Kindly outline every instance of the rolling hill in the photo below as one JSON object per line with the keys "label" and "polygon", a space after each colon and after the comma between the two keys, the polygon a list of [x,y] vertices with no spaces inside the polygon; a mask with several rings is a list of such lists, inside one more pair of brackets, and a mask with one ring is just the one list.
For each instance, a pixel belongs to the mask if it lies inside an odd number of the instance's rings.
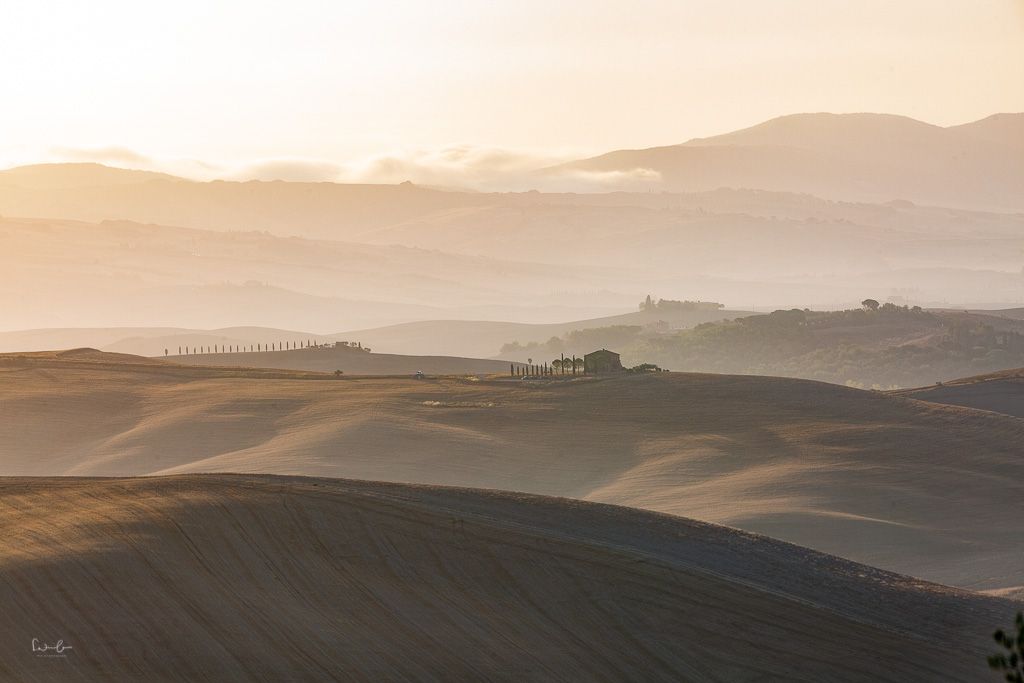
{"label": "rolling hill", "polygon": [[837,311],[783,310],[702,324],[690,329],[671,330],[656,327],[612,326],[571,333],[545,343],[522,345],[511,343],[502,348],[502,359],[521,361],[528,357],[544,361],[563,354],[582,354],[603,346],[620,352],[626,367],[646,362],[674,371],[746,374],[794,377],[879,389],[913,387],[985,372],[1015,368],[1024,364],[1024,321],[1003,316],[945,310],[934,311],[885,303],[876,310],[862,308]]}
{"label": "rolling hill", "polygon": [[[1024,215],[916,205],[904,200],[870,204],[834,201],[796,192],[716,189],[705,192],[513,193],[444,192],[420,187],[271,182],[199,182],[155,178],[117,169],[87,173],[77,186],[64,178],[83,172],[58,166],[10,170],[0,184],[0,303],[8,313],[8,329],[77,326],[218,327],[254,325],[315,330],[363,329],[428,319],[483,319],[543,323],[602,316],[631,307],[648,292],[667,297],[723,301],[735,308],[793,305],[829,308],[891,293],[921,304],[1012,306],[1019,301]],[[26,174],[39,186],[9,184]],[[679,147],[701,154],[719,147]],[[208,302],[202,309],[185,304],[197,300]]]}
{"label": "rolling hill", "polygon": [[17,167],[0,171],[0,186],[47,191],[97,188],[113,186],[135,186],[156,181],[171,182],[188,182],[181,178],[162,173],[118,168],[96,163],[61,163],[57,164],[37,164]]}
{"label": "rolling hill", "polygon": [[623,302],[635,305],[633,296],[609,296],[597,301],[560,300],[551,293],[608,284],[603,274],[587,268],[507,261],[402,247],[280,237],[260,232],[209,231],[116,221],[81,223],[72,221],[0,218],[0,300],[7,329],[90,327],[162,327],[217,328],[243,326],[332,331],[384,325],[418,319],[500,317],[529,314],[531,318],[562,319],[621,310]]}
{"label": "rolling hill", "polygon": [[370,227],[382,225],[428,213],[493,202],[493,198],[485,194],[436,191],[411,185],[367,185],[324,183],[268,182],[186,181],[171,177],[153,177],[143,172],[109,168],[95,164],[45,164],[0,171],[0,215],[75,220],[82,221],[125,220],[204,229],[243,231],[269,231],[283,236],[298,235],[311,238],[344,239]]}
{"label": "rolling hill", "polygon": [[0,353],[27,352],[48,349],[94,348],[105,351],[143,356],[163,356],[165,349],[172,353],[179,347],[194,347],[220,345],[244,345],[275,342],[279,340],[320,342],[323,338],[310,332],[256,327],[240,327],[212,329],[208,330],[162,327],[155,328],[137,327],[115,327],[111,328],[48,328],[0,332]]}
{"label": "rolling hill", "polygon": [[586,330],[616,325],[663,325],[676,329],[688,328],[703,323],[742,317],[754,314],[748,311],[709,308],[705,310],[655,311],[642,310],[616,315],[559,323],[536,324],[501,321],[479,321],[433,320],[412,322],[372,329],[358,330],[332,335],[332,338],[359,340],[377,350],[398,353],[448,353],[479,357],[497,356],[502,346],[510,341],[525,342],[542,342],[578,330]]}
{"label": "rolling hill", "polygon": [[925,387],[894,392],[899,395],[921,400],[944,404],[961,406],[1011,415],[1024,419],[1024,370],[1019,368],[984,375],[969,377]]}
{"label": "rolling hill", "polygon": [[672,328],[683,328],[706,322],[749,315],[748,311],[718,309],[714,310],[635,312],[557,323],[523,323],[511,321],[469,320],[425,320],[360,330],[323,334],[292,330],[251,326],[207,329],[123,327],[113,328],[52,328],[0,332],[0,353],[91,347],[106,351],[146,356],[178,355],[183,348],[265,345],[281,342],[302,343],[360,342],[378,352],[411,355],[458,356],[473,358],[493,358],[509,340],[527,342],[546,342],[552,337],[576,330],[597,328],[612,325],[648,325],[664,323]]}
{"label": "rolling hill", "polygon": [[79,353],[0,356],[0,476],[94,475],[127,476],[200,472],[235,472],[295,474],[504,489],[627,505],[738,527],[894,571],[956,586],[989,590],[1024,586],[1019,550],[1024,522],[1013,513],[1024,494],[1023,423],[1018,418],[807,381],[760,377],[667,374],[561,381],[364,379],[282,371],[177,366],[163,361]]}
{"label": "rolling hill", "polygon": [[[984,676],[991,629],[1010,620],[1016,604],[884,572],[780,542],[698,522],[622,508],[515,494],[325,479],[218,475],[127,479],[0,479],[0,601],[0,675],[13,680],[62,681],[405,680],[612,681],[962,681]],[[28,638],[71,647],[59,656],[31,657]]]}
{"label": "rolling hill", "polygon": [[225,367],[281,369],[331,373],[341,370],[345,375],[411,375],[420,372],[430,375],[476,375],[509,374],[511,363],[504,361],[441,355],[406,355],[371,352],[366,349],[337,344],[307,348],[250,352],[204,353],[169,356],[169,361],[187,365]]}
{"label": "rolling hill", "polygon": [[954,129],[978,138],[1009,147],[1024,150],[1024,113],[1003,113],[992,115],[981,120],[952,127]]}

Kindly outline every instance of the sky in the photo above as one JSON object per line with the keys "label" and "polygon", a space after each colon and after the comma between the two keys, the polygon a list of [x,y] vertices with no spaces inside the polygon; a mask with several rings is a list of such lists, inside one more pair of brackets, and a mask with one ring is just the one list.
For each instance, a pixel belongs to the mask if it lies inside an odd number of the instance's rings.
{"label": "sky", "polygon": [[197,177],[255,177],[306,180],[367,178],[397,180],[403,175],[440,169],[439,178],[524,168],[613,149],[671,144],[749,126],[779,115],[809,111],[897,113],[941,125],[964,123],[997,112],[1024,111],[1024,0],[789,0],[543,1],[539,0],[360,2],[297,0],[282,2],[179,0],[174,2],[7,0],[0,5],[0,165],[67,160],[167,170]]}

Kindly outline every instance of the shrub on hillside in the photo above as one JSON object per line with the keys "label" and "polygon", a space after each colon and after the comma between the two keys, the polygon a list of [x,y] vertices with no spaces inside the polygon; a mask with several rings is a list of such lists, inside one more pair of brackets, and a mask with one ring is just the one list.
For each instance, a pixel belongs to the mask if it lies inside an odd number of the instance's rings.
{"label": "shrub on hillside", "polygon": [[1018,612],[1015,621],[1016,632],[1007,633],[1001,628],[993,634],[994,640],[1004,648],[1006,652],[993,655],[988,658],[988,665],[994,670],[1002,672],[1006,681],[1010,683],[1024,683],[1024,612]]}

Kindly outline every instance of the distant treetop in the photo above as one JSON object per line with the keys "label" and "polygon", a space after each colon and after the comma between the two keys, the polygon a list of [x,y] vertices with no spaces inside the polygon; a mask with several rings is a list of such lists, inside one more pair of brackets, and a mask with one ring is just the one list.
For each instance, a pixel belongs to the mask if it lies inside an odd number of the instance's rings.
{"label": "distant treetop", "polygon": [[639,308],[642,311],[685,311],[708,310],[718,310],[724,308],[724,304],[715,302],[693,301],[687,300],[681,301],[677,300],[659,299],[655,302],[649,294],[644,301],[640,303]]}

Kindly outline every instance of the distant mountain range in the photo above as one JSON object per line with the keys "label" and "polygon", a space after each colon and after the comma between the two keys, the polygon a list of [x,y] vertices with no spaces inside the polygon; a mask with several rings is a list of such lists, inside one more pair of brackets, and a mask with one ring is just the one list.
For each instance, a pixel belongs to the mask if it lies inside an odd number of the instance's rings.
{"label": "distant mountain range", "polygon": [[903,117],[874,114],[800,114],[774,119],[754,127],[713,137],[692,139],[682,144],[637,150],[623,150],[551,168],[547,172],[559,176],[570,172],[620,173],[635,177],[638,170],[644,170],[651,186],[670,191],[696,191],[728,187],[748,187],[806,193],[824,198],[860,202],[883,202],[900,199],[926,204],[1001,211],[1024,211],[1024,114],[999,114],[971,124],[942,128]]}
{"label": "distant mountain range", "polygon": [[[652,190],[675,192],[700,192],[725,188],[742,188],[813,194],[827,199],[863,202],[907,200],[923,204],[995,211],[1024,211],[1024,113],[1000,113],[972,123],[942,127],[897,115],[865,113],[846,114],[806,113],[779,117],[743,130],[673,145],[633,150],[619,150],[535,171],[537,189],[573,187],[572,178],[607,191]],[[370,226],[422,213],[426,208],[493,204],[493,196],[484,193],[434,192],[413,185],[340,185],[328,183],[196,183],[160,173],[114,169],[97,164],[42,164],[0,171],[0,211],[10,215],[62,217],[90,220],[116,217],[144,220],[135,213],[143,201],[156,213],[145,220],[182,225],[227,228],[221,210],[229,203],[253,199],[256,194],[273,197],[252,220],[264,224],[301,197],[335,230],[356,217]],[[181,221],[173,203],[166,200],[169,182],[178,201],[206,201],[208,224]],[[384,200],[372,215],[351,211],[357,205],[371,199]],[[121,206],[122,214],[89,211],[89,206],[107,202]],[[39,213],[31,208],[40,200],[59,212]],[[118,188],[83,201],[83,189],[93,195],[98,187]],[[340,207],[348,209],[346,220],[331,219]],[[48,191],[42,199],[31,192],[40,190]]]}
{"label": "distant mountain range", "polygon": [[786,115],[746,129],[714,137],[693,139],[683,144],[637,150],[621,150],[547,169],[554,176],[575,172],[635,175],[643,169],[652,187],[668,191],[702,191],[724,187],[747,188],[808,193],[832,199],[878,202],[901,199],[927,204],[1004,211],[1024,211],[1024,113],[997,114],[977,122],[945,128],[898,116],[878,114],[816,114]]}
{"label": "distant mountain range", "polygon": [[126,185],[136,185],[153,181],[189,182],[182,178],[166,174],[146,171],[115,168],[96,163],[61,163],[56,164],[34,164],[0,171],[0,186],[12,186],[27,189],[50,190]]}

